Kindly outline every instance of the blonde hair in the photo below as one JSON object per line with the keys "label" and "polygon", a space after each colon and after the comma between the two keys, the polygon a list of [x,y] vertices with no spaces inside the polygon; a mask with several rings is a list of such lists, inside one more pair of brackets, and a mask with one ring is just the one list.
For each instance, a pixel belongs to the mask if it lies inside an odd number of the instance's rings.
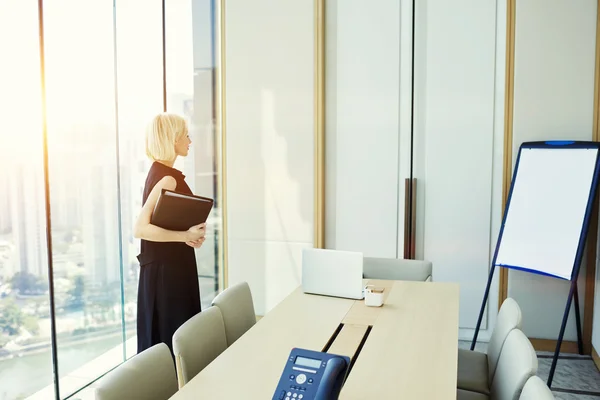
{"label": "blonde hair", "polygon": [[160,113],[153,118],[147,128],[146,137],[146,153],[149,158],[154,161],[170,161],[175,160],[176,156],[175,147],[175,142],[182,137],[188,134],[187,122],[184,118],[176,114],[168,113]]}

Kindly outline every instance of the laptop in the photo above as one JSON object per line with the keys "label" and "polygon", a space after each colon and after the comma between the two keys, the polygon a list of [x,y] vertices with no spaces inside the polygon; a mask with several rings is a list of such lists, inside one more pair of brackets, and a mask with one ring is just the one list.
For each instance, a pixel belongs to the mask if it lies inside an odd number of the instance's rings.
{"label": "laptop", "polygon": [[303,250],[302,265],[302,286],[304,293],[323,295],[337,297],[356,299],[363,299],[363,254],[359,252],[342,251],[322,249],[316,249],[308,248]]}

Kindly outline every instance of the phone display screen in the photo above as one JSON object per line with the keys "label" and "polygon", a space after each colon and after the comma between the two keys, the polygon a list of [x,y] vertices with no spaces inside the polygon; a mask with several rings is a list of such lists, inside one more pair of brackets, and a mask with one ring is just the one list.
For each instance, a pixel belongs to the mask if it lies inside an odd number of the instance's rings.
{"label": "phone display screen", "polygon": [[321,360],[309,358],[298,356],[297,358],[296,356],[295,364],[301,366],[313,368],[317,369],[320,368],[321,362]]}

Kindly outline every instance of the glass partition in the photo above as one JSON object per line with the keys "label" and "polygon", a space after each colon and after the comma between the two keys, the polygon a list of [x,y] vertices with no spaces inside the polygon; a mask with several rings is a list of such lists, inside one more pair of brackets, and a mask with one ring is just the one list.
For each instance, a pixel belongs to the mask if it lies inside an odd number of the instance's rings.
{"label": "glass partition", "polygon": [[[0,2],[0,48],[6,56],[0,64],[0,152],[0,369],[0,399],[54,399],[57,387],[61,398],[93,398],[94,381],[136,353],[136,322],[139,240],[133,239],[133,226],[141,208],[142,190],[150,163],[145,156],[144,139],[146,125],[155,114],[167,110],[185,115],[190,125],[193,151],[175,167],[181,168],[195,193],[215,199],[215,208],[210,217],[208,239],[197,252],[198,270],[203,307],[207,307],[218,290],[220,261],[219,236],[221,222],[220,201],[217,197],[219,132],[215,123],[215,2],[211,0],[87,0],[4,0]],[[49,283],[54,285],[54,322],[56,337],[52,336]],[[44,181],[44,151],[48,158],[48,181]],[[46,220],[51,221],[51,238],[46,238]],[[48,140],[47,149],[42,145],[45,126]],[[53,339],[57,352],[52,354]],[[42,85],[42,64],[45,78]]]}
{"label": "glass partition", "polygon": [[[119,197],[117,180],[113,16],[112,4],[103,0],[45,0],[44,5],[44,28],[49,175],[51,205],[53,273],[55,295],[59,374],[61,378],[113,348],[122,345],[121,291],[120,265],[121,243],[118,227]],[[86,377],[77,376],[66,381],[61,388],[61,395],[68,395],[86,383]],[[104,367],[104,372],[117,365],[123,359],[118,357]]]}
{"label": "glass partition", "polygon": [[196,250],[196,258],[198,265],[198,275],[203,309],[209,306],[218,290],[219,250],[220,219],[221,212],[217,189],[218,181],[218,133],[216,129],[216,119],[215,92],[216,88],[215,31],[215,0],[172,0],[166,3],[165,15],[166,19],[166,42],[167,110],[183,115],[188,119],[192,147],[188,156],[178,160],[176,167],[183,171],[192,190],[199,195],[215,199],[215,207],[207,223],[207,238],[202,248]]}
{"label": "glass partition", "polygon": [[0,46],[3,56],[0,65],[0,118],[2,125],[0,132],[0,372],[0,399],[16,399],[23,398],[53,383],[52,371],[49,293],[47,260],[42,133],[42,121],[38,24],[38,6],[36,1],[4,0],[0,2]]}
{"label": "glass partition", "polygon": [[139,265],[136,257],[140,252],[140,241],[133,238],[133,226],[142,206],[142,194],[147,171],[150,163],[145,154],[144,140],[145,126],[155,114],[163,110],[163,93],[162,0],[122,0],[117,3],[116,16],[117,84],[118,90],[117,102],[118,121],[121,222],[124,302],[124,317],[127,337],[126,352],[128,356],[137,353],[136,334],[136,323]]}

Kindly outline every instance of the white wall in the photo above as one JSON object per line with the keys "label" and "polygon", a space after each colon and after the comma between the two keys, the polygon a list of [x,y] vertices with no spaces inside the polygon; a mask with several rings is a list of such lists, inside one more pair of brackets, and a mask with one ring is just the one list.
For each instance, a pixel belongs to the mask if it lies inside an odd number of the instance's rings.
{"label": "white wall", "polygon": [[[517,2],[516,18],[513,145],[513,166],[522,141],[560,139],[592,140],[596,23],[596,12],[597,2],[593,0],[529,0]],[[509,271],[508,294],[518,302],[523,312],[523,330],[530,337],[546,339],[557,339],[569,289],[569,282],[517,271]],[[578,284],[582,319],[584,311],[585,281],[585,262],[584,258]],[[576,340],[575,316],[571,311],[564,340]]]}
{"label": "white wall", "polygon": [[313,241],[314,133],[314,10],[312,1],[300,0],[229,0],[225,2],[226,66],[226,120],[228,224],[228,264],[230,285],[245,280],[251,285],[257,314],[263,315],[301,283],[301,248],[312,246]]}
{"label": "white wall", "polygon": [[377,7],[363,0],[327,0],[326,19],[326,177],[326,247],[341,250],[361,251],[367,256],[397,257],[399,196],[398,187],[400,80],[400,3],[396,0],[378,0]]}
{"label": "white wall", "polygon": [[[435,281],[461,282],[461,332],[461,338],[471,339],[488,275],[490,255],[500,223],[501,207],[505,41],[506,1],[486,2],[463,0],[459,5],[442,0],[417,2],[415,80],[415,176],[418,181],[418,242],[417,257],[433,260]],[[404,180],[410,176],[411,152],[410,145],[412,18],[412,1],[383,1],[373,8],[361,0],[328,1],[327,18],[326,197],[327,201],[326,244],[328,248],[362,251],[366,256],[403,257],[404,195]],[[495,311],[483,323],[480,339],[489,338],[488,321],[493,327],[497,306],[497,279],[494,279],[488,308]],[[472,193],[475,186],[483,189],[479,194]],[[456,14],[456,9],[467,10]]]}
{"label": "white wall", "polygon": [[[258,314],[268,311],[300,283],[301,248],[312,246],[313,212],[314,55],[314,2],[265,0],[228,0],[226,4],[227,78],[227,162],[229,272],[230,284],[246,279],[252,287]],[[470,339],[475,324],[500,223],[502,187],[506,0],[494,2],[429,0],[417,3],[415,79],[415,176],[419,181],[418,257],[434,261],[434,280],[461,282],[461,338]],[[410,162],[410,32],[410,1],[385,0],[370,8],[361,0],[327,1],[326,198],[326,245],[330,248],[357,250],[373,256],[402,257],[403,189]],[[528,140],[562,138],[591,139],[594,71],[596,1],[532,0],[518,3],[515,74],[514,157],[521,142]],[[510,271],[509,294],[521,304],[525,315],[524,330],[531,337],[556,339],[567,286],[558,280]],[[486,339],[494,323],[497,306],[497,272],[480,338]],[[597,305],[594,343],[598,350],[600,310]],[[573,317],[565,339],[574,340]],[[584,285],[580,285],[580,297],[584,297]]]}
{"label": "white wall", "polygon": [[501,187],[501,177],[493,174],[495,157],[499,152],[495,138],[503,138],[503,131],[495,123],[496,100],[495,90],[497,65],[501,71],[503,66],[497,63],[496,38],[505,34],[504,24],[498,32],[496,2],[431,0],[416,3],[416,19],[414,169],[417,180],[417,257],[432,261],[434,281],[460,282],[460,328],[475,328],[487,280],[490,263],[490,248],[495,240],[491,224],[500,217],[500,211],[492,209],[492,195],[499,193],[495,188]]}

